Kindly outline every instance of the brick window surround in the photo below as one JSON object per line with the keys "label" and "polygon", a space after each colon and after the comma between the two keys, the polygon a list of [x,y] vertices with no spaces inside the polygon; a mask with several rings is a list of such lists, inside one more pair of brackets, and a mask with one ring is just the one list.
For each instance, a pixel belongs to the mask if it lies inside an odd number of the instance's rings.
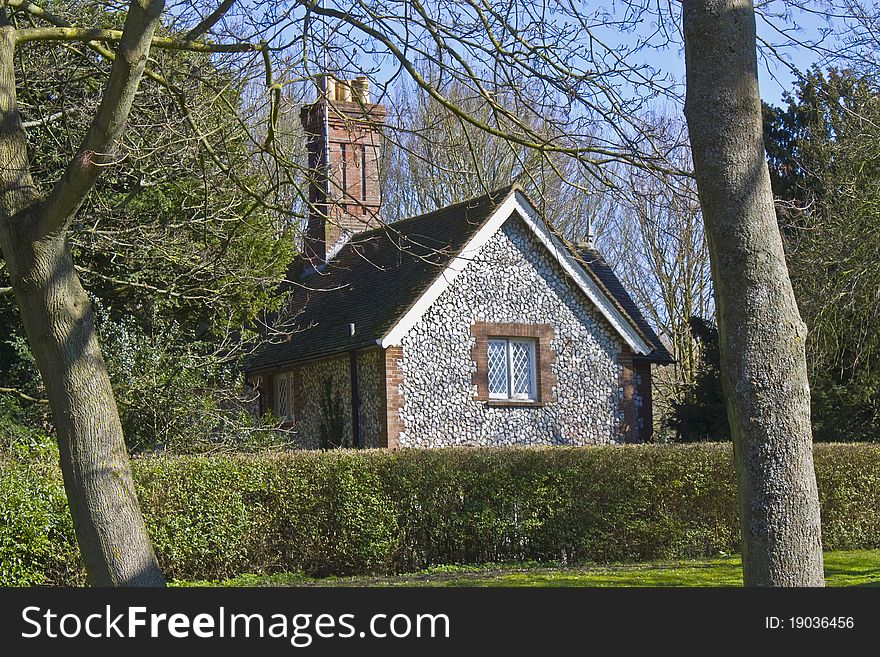
{"label": "brick window surround", "polygon": [[[471,354],[473,360],[476,364],[476,371],[473,376],[472,383],[477,386],[477,393],[474,399],[486,403],[490,406],[537,407],[555,401],[552,395],[552,388],[556,381],[551,369],[555,356],[551,348],[551,343],[555,337],[555,329],[549,324],[475,322],[471,327],[471,334],[475,341]],[[512,400],[490,399],[489,394],[488,367],[488,343],[490,338],[525,338],[535,340],[536,361],[535,366],[537,387],[535,400]]]}
{"label": "brick window surround", "polygon": [[292,428],[301,419],[300,415],[302,410],[301,370],[298,365],[285,370],[276,368],[262,373],[251,378],[251,383],[259,392],[259,407],[261,415],[271,412],[275,412],[275,378],[282,374],[290,374],[290,380],[291,408],[293,415],[292,419],[282,422],[280,426],[285,429]]}

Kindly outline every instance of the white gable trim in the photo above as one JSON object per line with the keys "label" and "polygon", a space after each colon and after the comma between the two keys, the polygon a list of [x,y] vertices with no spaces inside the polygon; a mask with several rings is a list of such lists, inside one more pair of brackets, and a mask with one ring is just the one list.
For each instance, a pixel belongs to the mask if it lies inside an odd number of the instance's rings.
{"label": "white gable trim", "polygon": [[481,249],[511,216],[517,211],[536,239],[543,244],[566,273],[595,305],[603,316],[630,347],[638,354],[647,355],[653,350],[618,310],[613,302],[583,270],[565,246],[549,229],[527,197],[519,190],[514,190],[502,203],[441,274],[389,332],[377,343],[383,348],[400,345],[405,334],[415,325],[428,309],[474,258]]}

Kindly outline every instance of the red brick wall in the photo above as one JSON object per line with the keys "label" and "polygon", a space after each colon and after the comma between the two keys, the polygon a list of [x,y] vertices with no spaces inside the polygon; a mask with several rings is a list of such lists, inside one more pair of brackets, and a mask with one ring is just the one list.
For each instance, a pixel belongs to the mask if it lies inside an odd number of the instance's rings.
{"label": "red brick wall", "polygon": [[[622,369],[620,384],[623,390],[620,409],[624,418],[621,427],[625,442],[646,442],[653,436],[653,427],[651,363],[640,359],[634,359],[632,353],[629,349],[624,349],[621,354],[620,362]],[[636,407],[636,398],[640,399],[641,405]]]}
{"label": "red brick wall", "polygon": [[[379,171],[382,142],[382,132],[387,110],[381,105],[363,105],[355,102],[333,101],[330,105],[328,125],[329,135],[329,170],[326,175],[322,168],[325,147],[324,140],[324,114],[325,102],[321,101],[303,108],[301,115],[302,125],[310,136],[308,144],[311,181],[309,195],[310,208],[304,246],[306,255],[314,265],[321,261],[345,232],[354,233],[380,226],[381,196]],[[343,145],[346,154],[343,160]]]}
{"label": "red brick wall", "polygon": [[620,410],[623,417],[620,428],[624,441],[628,443],[638,442],[638,428],[635,404],[635,396],[636,392],[634,364],[631,350],[625,346],[621,351],[619,363],[621,367],[620,384],[622,391],[620,402]]}
{"label": "red brick wall", "polygon": [[385,421],[383,429],[384,439],[384,446],[392,449],[400,446],[400,434],[403,430],[403,423],[399,413],[403,403],[400,387],[402,383],[402,373],[399,367],[399,362],[403,356],[403,346],[392,346],[385,349],[384,357],[385,381]]}
{"label": "red brick wall", "polygon": [[634,363],[634,370],[638,380],[637,387],[638,394],[641,398],[642,404],[638,411],[638,417],[641,421],[641,429],[639,433],[639,441],[646,442],[652,438],[654,431],[653,424],[652,391],[651,364],[643,360],[636,360]]}

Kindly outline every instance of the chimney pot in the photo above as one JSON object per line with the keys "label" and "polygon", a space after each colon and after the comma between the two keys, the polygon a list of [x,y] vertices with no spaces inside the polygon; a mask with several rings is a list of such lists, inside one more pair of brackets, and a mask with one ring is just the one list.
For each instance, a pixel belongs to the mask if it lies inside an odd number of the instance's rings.
{"label": "chimney pot", "polygon": [[351,102],[351,95],[352,90],[349,81],[338,81],[336,84],[336,100],[346,102]]}
{"label": "chimney pot", "polygon": [[355,78],[351,83],[352,92],[355,101],[364,104],[370,104],[369,89],[370,82],[368,77],[363,75]]}
{"label": "chimney pot", "polygon": [[334,100],[336,96],[336,86],[334,77],[330,74],[325,74],[320,76],[317,82],[319,100],[324,99]]}

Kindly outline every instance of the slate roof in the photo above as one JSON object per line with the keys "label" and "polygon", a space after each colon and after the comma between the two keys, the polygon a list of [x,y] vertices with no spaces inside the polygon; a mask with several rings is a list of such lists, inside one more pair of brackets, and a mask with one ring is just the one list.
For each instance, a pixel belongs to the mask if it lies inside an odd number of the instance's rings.
{"label": "slate roof", "polygon": [[642,314],[638,307],[603,256],[594,248],[581,248],[573,249],[578,258],[579,264],[599,282],[636,326],[639,332],[648,344],[654,348],[650,354],[638,358],[659,364],[670,364],[675,362],[673,358]]}
{"label": "slate roof", "polygon": [[[344,245],[323,271],[300,278],[292,295],[292,303],[284,313],[289,319],[279,329],[292,332],[288,340],[262,347],[246,366],[249,372],[344,352],[374,344],[382,339],[454,258],[511,192],[513,187],[507,187],[476,198],[451,205],[432,212],[357,234]],[[350,335],[350,323],[355,323],[355,335]]]}
{"label": "slate roof", "polygon": [[[322,271],[308,273],[295,282],[288,306],[281,314],[286,320],[275,325],[278,332],[288,334],[284,340],[264,344],[246,364],[246,371],[255,372],[374,345],[385,336],[417,301],[516,187],[510,186],[485,195],[355,235],[339,251]],[[671,358],[611,269],[596,250],[588,250],[578,259],[582,267],[610,293],[654,350],[647,358],[655,362],[672,362]],[[350,324],[355,324],[355,334],[351,335]]]}

